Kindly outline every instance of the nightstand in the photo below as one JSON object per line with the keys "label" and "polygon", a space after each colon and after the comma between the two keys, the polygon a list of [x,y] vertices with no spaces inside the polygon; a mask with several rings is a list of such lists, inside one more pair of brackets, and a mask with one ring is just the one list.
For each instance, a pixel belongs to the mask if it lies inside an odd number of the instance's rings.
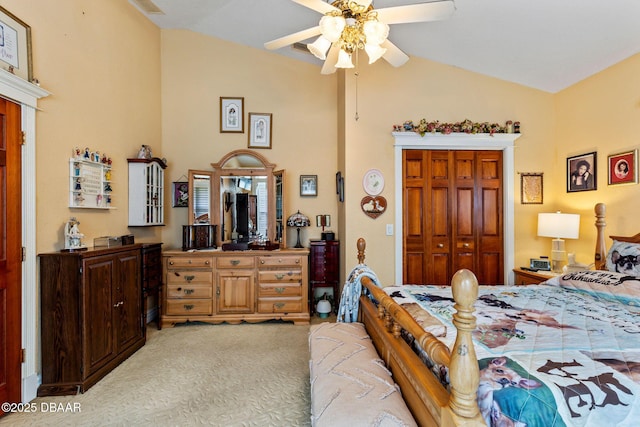
{"label": "nightstand", "polygon": [[517,268],[513,269],[515,282],[515,285],[522,285],[539,284],[551,278],[559,275],[560,274],[549,271],[538,271],[536,272],[532,271],[524,270]]}

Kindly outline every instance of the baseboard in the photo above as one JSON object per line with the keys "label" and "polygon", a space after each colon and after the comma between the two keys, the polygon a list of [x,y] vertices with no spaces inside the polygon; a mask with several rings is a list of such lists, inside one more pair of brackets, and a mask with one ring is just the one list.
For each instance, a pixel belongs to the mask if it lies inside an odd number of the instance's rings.
{"label": "baseboard", "polygon": [[33,374],[23,379],[22,384],[22,402],[26,403],[31,401],[37,397],[37,391],[39,386],[41,382],[38,374]]}

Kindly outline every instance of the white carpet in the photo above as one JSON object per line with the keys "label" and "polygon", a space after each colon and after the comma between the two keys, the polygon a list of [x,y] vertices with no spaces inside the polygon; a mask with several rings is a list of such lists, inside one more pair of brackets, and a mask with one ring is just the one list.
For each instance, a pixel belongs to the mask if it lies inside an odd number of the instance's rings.
{"label": "white carpet", "polygon": [[[23,426],[190,426],[195,425],[230,426],[308,426],[310,422],[308,326],[298,326],[288,323],[269,322],[260,324],[220,325],[187,325],[159,331],[150,326],[146,345],[85,393],[80,395],[59,397],[41,397],[34,400],[35,413],[10,414],[0,419],[0,425]],[[80,408],[80,412],[42,412],[61,405],[66,409]]]}

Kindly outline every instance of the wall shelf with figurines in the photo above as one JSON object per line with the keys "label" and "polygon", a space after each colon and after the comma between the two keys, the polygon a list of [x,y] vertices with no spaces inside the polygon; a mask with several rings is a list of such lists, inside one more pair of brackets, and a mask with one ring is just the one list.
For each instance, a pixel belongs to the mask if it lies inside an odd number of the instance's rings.
{"label": "wall shelf with figurines", "polygon": [[83,149],[75,148],[69,161],[69,174],[70,178],[69,191],[69,208],[76,208],[103,209],[115,209],[111,205],[112,189],[113,191],[111,178],[112,172],[112,159],[105,154],[98,151],[93,151],[88,148]]}

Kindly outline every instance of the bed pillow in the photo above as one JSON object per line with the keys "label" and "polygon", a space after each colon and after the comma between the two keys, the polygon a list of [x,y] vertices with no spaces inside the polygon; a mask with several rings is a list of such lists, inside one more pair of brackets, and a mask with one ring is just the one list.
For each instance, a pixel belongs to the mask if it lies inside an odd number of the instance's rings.
{"label": "bed pillow", "polygon": [[614,240],[612,245],[607,254],[606,259],[606,267],[608,271],[622,273],[635,276],[640,276],[640,244],[635,243],[623,242]]}
{"label": "bed pillow", "polygon": [[631,299],[640,302],[640,278],[631,275],[615,272],[600,270],[586,270],[561,275],[557,277],[558,284],[563,287],[571,288],[608,295],[618,298]]}

